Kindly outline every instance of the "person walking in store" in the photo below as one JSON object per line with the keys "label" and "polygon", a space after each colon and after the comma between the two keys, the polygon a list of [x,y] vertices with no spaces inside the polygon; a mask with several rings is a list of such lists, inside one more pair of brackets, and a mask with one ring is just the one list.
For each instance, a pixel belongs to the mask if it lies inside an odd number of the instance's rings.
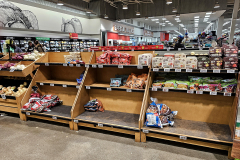
{"label": "person walking in store", "polygon": [[38,40],[35,41],[35,47],[33,48],[39,52],[44,52],[44,49],[43,49],[41,44],[40,44]]}
{"label": "person walking in store", "polygon": [[23,51],[17,46],[16,45],[14,42],[11,46],[11,48],[13,48],[15,53],[22,53]]}
{"label": "person walking in store", "polygon": [[34,48],[34,44],[30,41],[28,43],[28,47],[27,52],[33,52]]}

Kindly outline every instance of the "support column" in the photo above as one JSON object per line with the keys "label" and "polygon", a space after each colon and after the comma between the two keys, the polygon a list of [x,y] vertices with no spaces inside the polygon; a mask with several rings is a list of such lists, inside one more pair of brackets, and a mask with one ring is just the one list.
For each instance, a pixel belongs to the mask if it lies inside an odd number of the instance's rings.
{"label": "support column", "polygon": [[232,17],[230,29],[229,42],[229,44],[232,44],[235,30],[236,26],[235,28],[237,17],[239,5],[239,0],[235,0],[234,5]]}
{"label": "support column", "polygon": [[217,29],[217,38],[220,38],[222,35],[223,26],[224,20],[224,16],[222,16],[218,18]]}

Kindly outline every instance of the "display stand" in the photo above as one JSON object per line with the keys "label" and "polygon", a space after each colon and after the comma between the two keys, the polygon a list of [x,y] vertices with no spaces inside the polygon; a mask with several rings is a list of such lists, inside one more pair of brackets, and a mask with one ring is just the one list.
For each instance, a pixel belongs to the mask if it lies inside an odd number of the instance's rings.
{"label": "display stand", "polygon": [[[76,65],[76,64],[73,65],[65,63],[64,56],[70,54],[67,52],[49,52],[44,59],[40,62],[35,64],[40,66],[27,91],[21,103],[21,107],[22,106],[27,103],[29,99],[32,92],[32,86],[38,86],[38,91],[41,95],[45,95],[49,94],[56,95],[63,101],[62,105],[57,105],[59,106],[52,107],[50,112],[39,113],[31,111],[21,111],[21,120],[26,121],[28,117],[39,119],[69,124],[71,130],[73,128],[71,110],[73,106],[77,105],[75,101],[76,97],[78,97],[79,93],[79,89],[80,85],[78,85],[76,79],[86,70],[85,65],[80,64]],[[88,62],[92,54],[91,52],[85,52],[81,53],[81,57],[84,62]]]}
{"label": "display stand", "polygon": [[[139,54],[148,53],[154,53],[150,51],[148,52],[144,51],[134,52],[130,51],[125,53],[127,53],[133,56],[131,63],[131,65],[101,65],[96,64],[96,57],[100,56],[104,52],[95,52],[90,62],[89,68],[87,69],[87,73],[83,84],[80,88],[80,93],[76,103],[81,105],[75,105],[72,111],[72,113],[74,120],[74,129],[78,130],[79,125],[81,128],[81,126],[123,133],[133,135],[135,135],[135,141],[140,142],[140,130],[139,121],[144,94],[147,90],[147,86],[145,89],[131,89],[123,86],[119,87],[110,87],[110,78],[115,78],[115,74],[122,75],[130,75],[131,73],[140,74],[145,73],[149,73],[149,69],[148,66],[141,66],[139,67],[137,58]],[[88,101],[94,99],[99,99],[102,103],[105,110],[104,112],[89,112],[84,110],[84,106]]]}
{"label": "display stand", "polygon": [[[231,157],[231,150],[233,142],[233,138],[236,121],[236,111],[238,100],[238,89],[237,94],[233,94],[225,96],[224,97],[224,93],[217,93],[217,95],[211,95],[211,92],[204,91],[203,94],[196,94],[196,91],[192,92],[188,92],[187,90],[169,89],[168,90],[162,89],[154,89],[151,87],[155,74],[152,70],[150,74],[149,85],[149,89],[146,93],[146,95],[141,115],[141,142],[146,142],[146,137],[152,137],[167,140],[184,143],[200,146],[229,151],[229,157]],[[178,114],[174,120],[174,127],[167,126],[162,128],[158,128],[150,127],[145,126],[146,111],[150,103],[150,97],[157,98],[160,103],[163,103],[170,107],[172,111],[178,111]],[[200,76],[200,73],[194,75]],[[207,74],[203,74],[202,76],[207,76]],[[165,71],[158,71],[163,73]],[[216,74],[219,76],[222,74]]]}

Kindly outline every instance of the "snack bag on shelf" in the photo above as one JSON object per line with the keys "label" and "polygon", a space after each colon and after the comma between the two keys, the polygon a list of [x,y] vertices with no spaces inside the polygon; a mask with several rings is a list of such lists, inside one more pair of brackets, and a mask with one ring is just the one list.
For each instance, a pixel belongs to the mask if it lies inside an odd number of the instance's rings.
{"label": "snack bag on shelf", "polygon": [[222,58],[220,57],[211,57],[210,60],[210,68],[213,69],[221,69],[222,67]]}
{"label": "snack bag on shelf", "polygon": [[187,81],[176,81],[176,85],[175,88],[178,89],[186,89],[187,90],[189,86],[189,82]]}
{"label": "snack bag on shelf", "polygon": [[172,57],[163,57],[163,66],[162,64],[163,68],[173,68],[174,60],[174,58]]}
{"label": "snack bag on shelf", "polygon": [[176,116],[178,112],[179,111],[171,111],[171,110],[167,105],[163,104],[157,104],[159,112],[159,118],[161,122],[162,126],[169,126],[167,125],[173,126],[174,124],[174,116]]}
{"label": "snack bag on shelf", "polygon": [[117,57],[113,58],[112,59],[112,64],[119,64],[119,58]]}
{"label": "snack bag on shelf", "polygon": [[235,79],[224,79],[223,81],[222,79],[222,84],[221,85],[223,89],[223,92],[234,93],[237,87],[237,80]]}
{"label": "snack bag on shelf", "polygon": [[226,69],[237,69],[238,63],[238,58],[236,57],[224,57],[223,60],[223,68]]}
{"label": "snack bag on shelf", "polygon": [[92,99],[94,100],[90,100],[86,105],[85,103],[84,107],[86,111],[91,111],[96,112],[97,111],[104,112],[104,110],[103,105],[101,101],[97,99]]}
{"label": "snack bag on shelf", "polygon": [[161,122],[159,118],[159,113],[158,108],[155,102],[157,101],[157,99],[151,98],[152,103],[151,103],[147,109],[146,114],[146,120],[145,125],[149,127],[158,127],[162,128],[162,126]]}
{"label": "snack bag on shelf", "polygon": [[210,69],[210,59],[208,57],[204,56],[201,56],[197,58],[198,62],[197,64],[198,64],[197,68],[200,69]]}
{"label": "snack bag on shelf", "polygon": [[186,54],[182,53],[176,53],[175,55],[175,59],[178,58],[186,58]]}
{"label": "snack bag on shelf", "polygon": [[158,88],[162,88],[163,84],[164,86],[165,81],[155,80],[152,85],[152,87]]}
{"label": "snack bag on shelf", "polygon": [[152,60],[152,67],[155,68],[162,68],[163,58],[164,57],[153,57]]}
{"label": "snack bag on shelf", "polygon": [[111,87],[120,87],[122,79],[120,78],[111,78],[110,88]]}
{"label": "snack bag on shelf", "polygon": [[79,78],[80,79],[75,79],[77,80],[77,84],[80,85],[82,81],[84,75],[84,71],[83,71]]}
{"label": "snack bag on shelf", "polygon": [[222,55],[222,48],[220,47],[210,47],[209,50],[209,56],[212,57],[221,57]]}
{"label": "snack bag on shelf", "polygon": [[189,69],[197,69],[197,57],[193,56],[190,56],[186,58],[186,68]]}
{"label": "snack bag on shelf", "polygon": [[174,89],[176,85],[176,81],[174,80],[167,80],[162,86],[162,87],[172,89]]}
{"label": "snack bag on shelf", "polygon": [[142,54],[138,55],[138,65],[150,65],[151,63],[152,58],[152,54],[150,53],[145,53],[147,54]]}
{"label": "snack bag on shelf", "polygon": [[121,78],[122,80],[122,81],[121,85],[125,85],[129,76],[130,75],[115,75],[116,78]]}
{"label": "snack bag on shelf", "polygon": [[223,45],[224,55],[224,56],[229,57],[237,57],[238,55],[238,47],[234,45]]}
{"label": "snack bag on shelf", "polygon": [[202,78],[200,77],[193,76],[189,76],[190,84],[189,85],[189,89],[192,90],[200,90],[200,86],[202,86]]}
{"label": "snack bag on shelf", "polygon": [[174,63],[174,68],[181,69],[187,68],[186,67],[186,58],[175,58]]}
{"label": "snack bag on shelf", "polygon": [[126,53],[121,53],[120,55],[119,64],[126,65],[130,65],[131,63],[132,56],[130,54]]}

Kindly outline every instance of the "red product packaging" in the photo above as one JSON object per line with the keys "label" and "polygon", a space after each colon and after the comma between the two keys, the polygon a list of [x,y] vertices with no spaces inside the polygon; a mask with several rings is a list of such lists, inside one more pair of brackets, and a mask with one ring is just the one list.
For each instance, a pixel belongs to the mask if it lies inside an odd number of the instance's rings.
{"label": "red product packaging", "polygon": [[120,57],[121,55],[121,53],[117,52],[113,52],[111,56],[112,57]]}
{"label": "red product packaging", "polygon": [[122,53],[121,56],[121,58],[129,58],[131,55],[127,53]]}
{"label": "red product packaging", "polygon": [[125,65],[129,65],[130,63],[129,64],[129,59],[127,58],[120,58],[119,60],[119,64]]}
{"label": "red product packaging", "polygon": [[112,64],[119,64],[119,58],[117,57],[112,59]]}

